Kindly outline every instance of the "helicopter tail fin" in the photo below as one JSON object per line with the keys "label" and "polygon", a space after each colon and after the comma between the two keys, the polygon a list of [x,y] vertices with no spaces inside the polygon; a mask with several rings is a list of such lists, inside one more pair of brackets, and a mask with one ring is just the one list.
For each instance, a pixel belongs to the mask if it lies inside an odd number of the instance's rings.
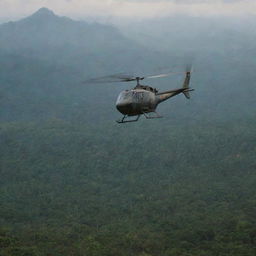
{"label": "helicopter tail fin", "polygon": [[185,79],[183,84],[183,88],[184,90],[182,92],[187,99],[191,98],[190,97],[189,91],[193,91],[195,89],[190,89],[189,86],[190,81],[191,71],[187,71],[186,74]]}

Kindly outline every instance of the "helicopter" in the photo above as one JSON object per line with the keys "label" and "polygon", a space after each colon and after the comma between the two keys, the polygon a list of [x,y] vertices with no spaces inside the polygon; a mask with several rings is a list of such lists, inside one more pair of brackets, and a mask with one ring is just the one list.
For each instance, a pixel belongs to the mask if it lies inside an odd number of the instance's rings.
{"label": "helicopter", "polygon": [[[183,93],[188,100],[190,97],[189,91],[195,91],[189,87],[190,79],[192,70],[187,68],[186,72],[170,72],[163,74],[154,75],[141,77],[136,76],[118,75],[114,75],[93,79],[86,81],[97,83],[128,82],[135,81],[137,82],[136,86],[132,89],[122,91],[119,95],[116,102],[116,108],[123,116],[121,119],[116,121],[118,123],[122,123],[135,122],[139,120],[140,116],[144,115],[148,119],[162,118],[156,111],[157,106],[164,101],[181,93]],[[183,84],[181,88],[160,92],[157,89],[147,85],[140,84],[140,80],[155,78],[165,77],[175,73],[185,73],[185,78]],[[129,117],[136,117],[132,119]]]}

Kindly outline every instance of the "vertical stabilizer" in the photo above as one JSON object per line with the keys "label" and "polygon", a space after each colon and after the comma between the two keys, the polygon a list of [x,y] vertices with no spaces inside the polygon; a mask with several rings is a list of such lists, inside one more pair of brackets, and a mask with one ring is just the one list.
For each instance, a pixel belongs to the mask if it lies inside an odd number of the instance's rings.
{"label": "vertical stabilizer", "polygon": [[183,88],[188,90],[185,90],[182,92],[188,100],[190,97],[189,90],[190,92],[189,86],[191,73],[192,72],[188,71],[187,70],[186,75],[183,85]]}

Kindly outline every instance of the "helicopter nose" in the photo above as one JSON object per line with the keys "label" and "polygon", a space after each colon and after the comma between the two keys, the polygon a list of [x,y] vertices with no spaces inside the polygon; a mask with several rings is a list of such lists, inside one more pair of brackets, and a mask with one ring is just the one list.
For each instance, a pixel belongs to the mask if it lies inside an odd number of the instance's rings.
{"label": "helicopter nose", "polygon": [[118,102],[116,105],[117,110],[123,114],[127,114],[128,113],[130,108],[131,108],[131,104],[126,102]]}

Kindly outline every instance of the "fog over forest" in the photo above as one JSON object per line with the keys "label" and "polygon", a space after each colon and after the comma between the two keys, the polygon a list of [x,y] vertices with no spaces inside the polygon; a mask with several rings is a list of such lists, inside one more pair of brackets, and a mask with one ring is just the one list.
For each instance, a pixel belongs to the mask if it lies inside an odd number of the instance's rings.
{"label": "fog over forest", "polygon": [[[67,17],[59,16],[49,9],[43,8],[23,19],[0,24],[0,244],[0,256],[36,255],[141,256],[254,256],[256,252],[256,112],[256,45],[255,17],[197,17],[182,15],[151,19],[119,20],[112,24],[73,20]],[[121,73],[138,76],[144,76],[173,71],[177,72],[184,71],[187,64],[193,64],[191,87],[195,89],[188,101],[182,94],[161,104],[157,110],[164,118],[147,121],[143,116],[138,122],[119,125],[114,121],[122,116],[115,108],[115,101],[120,91],[134,87],[136,83],[83,83],[87,79]],[[184,79],[184,74],[176,74],[170,77],[141,81],[162,91],[181,87]]]}

